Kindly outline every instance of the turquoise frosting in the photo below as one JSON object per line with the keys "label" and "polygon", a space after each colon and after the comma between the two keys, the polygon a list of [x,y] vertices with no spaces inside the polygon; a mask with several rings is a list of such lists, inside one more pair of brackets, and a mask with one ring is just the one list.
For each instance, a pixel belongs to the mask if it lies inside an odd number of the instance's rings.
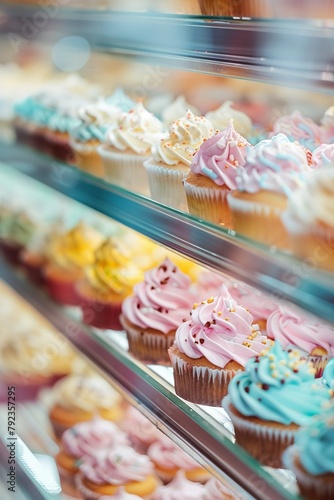
{"label": "turquoise frosting", "polygon": [[127,112],[131,110],[136,104],[136,102],[132,100],[129,96],[125,94],[122,88],[117,88],[114,93],[110,96],[106,98],[106,102],[110,105],[112,105],[120,109],[125,112]]}
{"label": "turquoise frosting", "polygon": [[93,123],[91,124],[84,124],[80,125],[77,129],[71,131],[74,138],[81,142],[86,142],[95,139],[103,143],[105,133],[108,129],[110,125],[106,124],[102,125],[98,125]]}
{"label": "turquoise frosting", "polygon": [[236,375],[229,384],[229,394],[231,402],[236,409],[244,416],[254,416],[267,421],[273,421],[288,425],[292,423],[299,425],[305,424],[314,416],[320,413],[326,406],[332,396],[332,391],[323,385],[320,380],[315,380],[315,371],[312,364],[303,359],[297,350],[285,351],[277,340],[273,347],[262,355],[251,359],[246,365],[245,370]]}
{"label": "turquoise frosting", "polygon": [[295,438],[295,445],[302,465],[309,474],[318,475],[330,473],[334,473],[334,408],[333,406],[322,415],[314,418],[313,418],[309,424],[298,431]]}
{"label": "turquoise frosting", "polygon": [[48,126],[49,123],[56,111],[41,104],[38,100],[33,97],[29,97],[14,105],[14,113],[18,116],[25,120],[29,121],[42,126]]}

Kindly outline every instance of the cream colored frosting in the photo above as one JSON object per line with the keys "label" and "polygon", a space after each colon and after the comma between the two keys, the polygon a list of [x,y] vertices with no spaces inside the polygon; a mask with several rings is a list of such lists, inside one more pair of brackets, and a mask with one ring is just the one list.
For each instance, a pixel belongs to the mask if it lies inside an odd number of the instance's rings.
{"label": "cream colored frosting", "polygon": [[167,126],[181,117],[189,110],[195,115],[199,115],[200,113],[198,109],[194,106],[190,105],[186,100],[184,96],[178,96],[170,105],[166,107],[162,114],[163,123]]}
{"label": "cream colored frosting", "polygon": [[214,110],[206,113],[205,117],[210,121],[217,130],[221,131],[226,128],[229,124],[229,123],[232,118],[236,130],[239,134],[245,137],[249,136],[252,131],[252,120],[244,113],[233,108],[233,101],[225,101],[221,106]]}
{"label": "cream colored frosting", "polygon": [[112,146],[118,150],[123,151],[129,150],[140,155],[146,155],[149,151],[153,143],[157,138],[158,134],[162,132],[162,122],[151,113],[146,110],[141,102],[138,102],[133,109],[128,112],[121,113],[118,119],[117,126],[107,130],[105,137],[106,144]]}
{"label": "cream colored frosting", "polygon": [[62,379],[55,384],[52,390],[52,397],[54,405],[58,405],[70,410],[80,410],[93,413],[100,409],[109,409],[120,403],[122,397],[112,387],[110,384],[101,377],[97,376],[89,376],[71,375]]}
{"label": "cream colored frosting", "polygon": [[214,127],[207,119],[202,116],[196,116],[188,109],[184,116],[170,124],[168,132],[158,141],[152,147],[151,152],[154,161],[168,165],[176,165],[182,163],[189,167],[192,162],[193,156],[205,140],[214,135]]}

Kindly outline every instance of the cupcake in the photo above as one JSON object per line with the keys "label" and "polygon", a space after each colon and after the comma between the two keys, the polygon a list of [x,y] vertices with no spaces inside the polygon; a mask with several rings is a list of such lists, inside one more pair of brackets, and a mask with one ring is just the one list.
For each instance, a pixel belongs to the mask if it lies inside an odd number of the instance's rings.
{"label": "cupcake", "polygon": [[138,102],[130,112],[124,112],[119,115],[116,126],[113,126],[107,130],[104,140],[104,144],[99,147],[98,150],[104,164],[106,179],[110,182],[126,189],[144,194],[148,194],[148,184],[145,170],[143,165],[145,160],[149,157],[150,149],[153,143],[162,131],[162,124],[160,120],[146,110],[141,102]]}
{"label": "cupcake", "polygon": [[231,211],[234,229],[240,234],[259,242],[271,246],[276,246],[282,249],[289,249],[288,235],[281,218],[283,212],[293,191],[304,182],[308,174],[312,171],[308,164],[305,152],[298,144],[290,142],[284,134],[279,134],[271,139],[262,141],[248,151],[245,165],[239,169],[236,181],[237,189],[228,195],[228,203]]}
{"label": "cupcake", "polygon": [[225,0],[198,0],[201,10],[203,15],[215,16],[234,17],[271,17],[272,13],[272,5],[266,0],[244,0],[241,2],[228,2]]}
{"label": "cupcake", "polygon": [[251,119],[244,113],[233,108],[233,101],[225,101],[221,106],[214,110],[207,112],[205,116],[213,125],[215,129],[221,131],[225,129],[229,126],[231,118],[233,122],[235,129],[239,132],[242,137],[247,137],[251,134],[253,126]]}
{"label": "cupcake", "polygon": [[109,449],[113,447],[128,444],[126,436],[115,424],[111,422],[95,416],[91,421],[84,422],[77,424],[64,432],[61,438],[60,449],[55,458],[60,476],[62,489],[64,493],[76,498],[82,498],[77,490],[75,482],[75,477],[79,470],[80,460],[87,456],[94,454],[97,450]]}
{"label": "cupcake", "polygon": [[46,250],[47,258],[47,263],[44,268],[44,274],[47,290],[51,297],[58,302],[65,305],[80,305],[80,299],[76,290],[76,283],[80,281],[84,275],[84,268],[88,265],[94,263],[94,252],[101,244],[103,240],[103,236],[92,227],[80,222],[70,230],[51,240]]}
{"label": "cupcake", "polygon": [[322,415],[314,418],[297,432],[295,438],[295,444],[286,450],[283,458],[286,467],[290,469],[294,472],[301,495],[306,500],[328,500],[334,497],[334,456],[333,452],[334,444],[334,410],[333,407]]}
{"label": "cupcake", "polygon": [[120,321],[127,335],[129,346],[129,352],[142,361],[149,363],[169,364],[168,348],[172,345],[177,327],[187,315],[193,303],[193,296],[190,291],[190,279],[173,264],[167,257],[161,264],[145,273],[144,281],[135,285],[132,295],[125,299],[122,305],[122,313],[120,317]]}
{"label": "cupcake", "polygon": [[187,175],[194,155],[204,141],[214,134],[214,129],[211,123],[204,117],[195,115],[188,109],[185,114],[169,125],[168,132],[158,139],[151,149],[151,157],[145,163],[150,189],[150,193],[153,199],[164,204],[183,211],[187,210],[187,204],[183,187],[182,182]]}
{"label": "cupcake", "polygon": [[252,359],[247,363],[245,371],[236,375],[229,385],[228,395],[223,401],[223,406],[230,417],[234,426],[236,442],[263,464],[275,467],[282,467],[281,456],[285,449],[294,442],[295,435],[299,427],[308,423],[312,417],[321,413],[324,408],[329,404],[332,397],[332,391],[326,387],[314,378],[315,370],[312,364],[301,357],[298,351],[284,351],[277,340],[273,347],[259,356]]}
{"label": "cupcake", "polygon": [[129,406],[127,409],[123,419],[119,424],[122,430],[125,431],[132,446],[137,452],[145,454],[150,445],[160,438],[161,432],[152,424],[148,418],[143,415],[140,411],[132,406]]}
{"label": "cupcake", "polygon": [[328,144],[332,144],[334,141],[334,106],[330,106],[326,111],[324,115],[321,120],[321,125],[320,127],[322,140],[321,142]]}
{"label": "cupcake", "polygon": [[161,433],[161,434],[158,440],[151,444],[147,451],[148,456],[154,465],[156,473],[165,484],[173,480],[179,471],[183,471],[185,476],[189,480],[204,483],[209,479],[210,474],[191,457],[170,439]]}
{"label": "cupcake", "polygon": [[82,106],[77,110],[77,115],[80,120],[81,124],[70,131],[70,144],[75,154],[75,164],[80,169],[95,176],[104,177],[104,169],[102,160],[97,151],[98,146],[102,144],[106,131],[116,123],[121,110],[118,108],[107,103],[103,98],[95,103],[89,103]]}
{"label": "cupcake", "polygon": [[162,111],[162,119],[164,126],[168,128],[170,124],[178,120],[178,119],[186,114],[188,110],[195,115],[200,115],[199,111],[196,107],[189,104],[186,100],[184,96],[180,95],[170,104]]}
{"label": "cupcake", "polygon": [[77,484],[80,492],[85,500],[97,500],[106,495],[111,496],[116,493],[119,487],[123,487],[127,493],[137,495],[143,498],[147,498],[152,495],[160,483],[154,471],[153,465],[147,456],[139,454],[129,446],[119,446],[103,451],[97,452],[93,455],[85,457],[80,466],[80,473],[77,479]]}
{"label": "cupcake", "polygon": [[[334,166],[334,143],[329,143],[331,144],[322,144],[313,151],[312,157],[312,161],[315,168],[318,168]],[[334,131],[333,129],[333,133],[334,135]],[[334,141],[334,136],[333,139]]]}
{"label": "cupcake", "polygon": [[312,362],[316,372],[315,377],[321,377],[328,360],[334,356],[334,328],[330,325],[320,321],[317,317],[311,315],[289,304],[280,304],[276,310],[269,316],[267,324],[267,335],[274,340],[278,340],[284,349],[298,349],[302,355]]}
{"label": "cupcake", "polygon": [[115,493],[111,495],[104,495],[99,498],[99,500],[140,500],[142,497],[128,493],[126,491],[124,487],[119,487]]}
{"label": "cupcake", "polygon": [[227,203],[227,194],[232,190],[236,189],[236,179],[238,168],[245,164],[245,158],[247,147],[251,147],[249,143],[238,133],[234,130],[233,120],[230,120],[228,127],[223,131],[218,133],[203,143],[199,150],[195,155],[190,166],[190,171],[187,176],[183,181],[189,212],[193,215],[210,222],[231,228],[232,224],[230,210]]}
{"label": "cupcake", "polygon": [[324,269],[334,272],[334,227],[333,212],[334,208],[333,204],[334,196],[334,169],[329,168],[327,169],[320,169],[315,172],[301,188],[294,192],[288,203],[287,208],[282,217],[285,226],[289,236],[289,241],[294,254],[301,259],[304,259],[308,266],[312,266],[315,269]]}
{"label": "cupcake", "polygon": [[293,142],[296,141],[311,151],[317,148],[323,142],[321,129],[312,119],[304,117],[299,111],[295,111],[288,116],[282,116],[275,121],[272,127],[273,128],[272,135],[273,136],[283,133]]}
{"label": "cupcake", "polygon": [[205,487],[201,483],[190,481],[187,477],[183,470],[179,470],[168,484],[159,487],[154,493],[151,500],[201,500],[204,498],[203,495],[205,491]]}
{"label": "cupcake", "polygon": [[271,341],[258,332],[258,326],[253,324],[253,319],[250,313],[232,298],[224,284],[218,295],[203,301],[199,304],[194,304],[193,309],[190,313],[191,318],[183,322],[179,327],[176,332],[174,345],[168,350],[173,369],[176,394],[185,399],[194,403],[215,406],[220,406],[222,398],[226,395],[229,383],[239,370],[243,370],[248,360],[256,356],[265,348],[271,346]]}
{"label": "cupcake", "polygon": [[16,265],[20,265],[20,255],[32,239],[38,227],[37,221],[30,214],[25,211],[3,206],[0,209],[0,248],[6,260],[11,264]]}
{"label": "cupcake", "polygon": [[203,496],[203,500],[243,500],[244,497],[238,494],[232,489],[230,485],[228,485],[219,480],[212,476],[205,485],[204,495]]}
{"label": "cupcake", "polygon": [[119,421],[123,417],[124,411],[124,405],[121,397],[112,387],[109,383],[99,376],[70,375],[57,382],[52,389],[50,397],[51,401],[50,405],[49,416],[56,437],[60,438],[65,430],[81,422],[90,421],[95,415],[99,415],[101,418],[115,422]]}
{"label": "cupcake", "polygon": [[76,289],[80,299],[80,305],[83,315],[83,321],[87,324],[98,328],[120,330],[122,329],[119,319],[122,303],[125,298],[132,293],[132,287],[142,279],[143,273],[131,262],[131,255],[121,243],[113,238],[109,238],[96,250],[94,263],[85,268],[85,279],[78,283]]}

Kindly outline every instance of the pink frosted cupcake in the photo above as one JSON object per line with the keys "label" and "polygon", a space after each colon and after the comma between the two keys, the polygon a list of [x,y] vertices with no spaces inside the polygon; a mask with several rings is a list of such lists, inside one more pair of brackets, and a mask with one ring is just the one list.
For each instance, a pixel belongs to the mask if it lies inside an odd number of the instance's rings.
{"label": "pink frosted cupcake", "polygon": [[134,286],[134,294],[125,299],[122,305],[122,313],[120,317],[120,321],[127,335],[129,346],[129,351],[137,358],[145,362],[152,363],[169,364],[168,348],[172,345],[177,327],[187,315],[193,304],[193,296],[190,291],[190,278],[179,270],[167,257],[162,264],[146,272],[144,281]]}
{"label": "pink frosted cupcake", "polygon": [[323,142],[322,131],[320,127],[312,119],[304,117],[299,111],[295,111],[289,115],[278,118],[273,125],[273,130],[272,135],[276,135],[282,133],[288,137],[290,141],[297,141],[311,151],[317,148]]}
{"label": "pink frosted cupcake", "polygon": [[120,425],[120,426],[126,433],[133,448],[140,453],[145,454],[149,446],[161,437],[161,433],[140,411],[130,405]]}
{"label": "pink frosted cupcake", "polygon": [[190,168],[190,172],[183,182],[186,195],[189,212],[194,215],[205,220],[231,228],[232,224],[230,210],[227,203],[227,194],[237,187],[236,180],[238,169],[245,164],[245,157],[247,148],[252,146],[239,134],[235,130],[233,124],[233,120],[230,120],[228,127],[223,131],[218,133],[214,136],[204,142],[194,157]]}
{"label": "pink frosted cupcake", "polygon": [[161,480],[165,483],[168,483],[177,475],[178,471],[183,470],[185,475],[188,480],[195,481],[202,483],[208,480],[211,475],[191,457],[170,439],[161,433],[160,438],[150,445],[147,451],[147,455],[153,463],[156,471]]}
{"label": "pink frosted cupcake", "polygon": [[116,493],[112,495],[103,495],[103,496],[98,499],[100,500],[140,500],[143,498],[142,497],[128,493],[126,491],[124,487],[119,487],[121,488],[118,488]]}
{"label": "pink frosted cupcake", "polygon": [[204,498],[205,487],[201,484],[196,482],[190,481],[182,470],[178,471],[173,479],[167,485],[161,486],[156,490],[152,497],[152,500],[200,500]]}
{"label": "pink frosted cupcake", "polygon": [[228,195],[228,202],[232,215],[234,229],[242,235],[270,246],[276,246],[283,249],[289,249],[289,239],[285,226],[280,218],[287,205],[288,199],[296,188],[301,185],[312,171],[308,164],[305,151],[296,143],[292,143],[285,134],[280,133],[271,139],[262,141],[253,148],[249,150],[244,167],[238,171],[237,184],[237,189]]}
{"label": "pink frosted cupcake", "polygon": [[55,458],[60,475],[61,483],[63,492],[71,496],[77,497],[81,497],[75,485],[75,476],[79,471],[79,462],[85,456],[93,454],[98,450],[113,447],[117,445],[124,445],[128,444],[126,436],[114,423],[97,417],[92,420],[80,423],[64,432],[61,439],[61,449]]}
{"label": "pink frosted cupcake", "polygon": [[272,342],[258,331],[258,326],[253,324],[253,319],[250,313],[236,302],[229,293],[227,289],[223,284],[218,295],[194,305],[193,309],[190,314],[191,318],[180,325],[176,333],[174,345],[168,350],[173,368],[175,387],[175,392],[181,397],[194,403],[215,406],[220,406],[222,398],[226,395],[229,383],[238,371],[243,370],[248,360],[256,356],[266,348],[271,346]]}
{"label": "pink frosted cupcake", "polygon": [[85,500],[99,500],[103,495],[110,496],[116,494],[119,488],[123,487],[127,493],[137,495],[140,497],[147,498],[154,493],[154,492],[161,483],[155,474],[154,467],[152,463],[147,456],[138,453],[128,446],[119,446],[103,451],[99,451],[92,455],[85,457],[80,465],[80,472],[75,479],[79,490]]}
{"label": "pink frosted cupcake", "polygon": [[267,324],[267,333],[268,337],[274,340],[279,340],[284,349],[297,349],[303,353],[313,364],[316,371],[316,377],[321,377],[328,360],[334,356],[334,329],[331,325],[320,322],[318,318],[305,313],[296,307],[289,304],[280,304],[276,310],[269,316]]}
{"label": "pink frosted cupcake", "polygon": [[213,476],[206,484],[204,493],[203,500],[243,500],[244,497],[238,494],[228,485],[220,481]]}

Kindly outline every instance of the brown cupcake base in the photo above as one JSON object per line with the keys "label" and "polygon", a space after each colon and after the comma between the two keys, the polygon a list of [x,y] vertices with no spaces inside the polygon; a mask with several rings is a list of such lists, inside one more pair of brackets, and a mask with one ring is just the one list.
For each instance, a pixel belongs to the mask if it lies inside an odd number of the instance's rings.
{"label": "brown cupcake base", "polygon": [[282,456],[285,450],[294,443],[294,437],[299,427],[295,424],[286,425],[271,421],[262,420],[256,417],[245,417],[238,412],[227,397],[223,402],[223,406],[230,417],[234,426],[236,440],[237,444],[242,447],[262,464],[275,468],[279,468],[283,467]]}
{"label": "brown cupcake base", "polygon": [[122,315],[120,315],[120,321],[127,335],[129,346],[129,352],[135,357],[145,363],[150,364],[158,364],[170,366],[170,359],[168,353],[169,346],[170,348],[173,343],[175,338],[175,331],[171,331],[167,335],[157,330],[152,329],[144,330],[132,324]]}
{"label": "brown cupcake base", "polygon": [[4,257],[5,257],[6,261],[13,265],[17,265],[16,266],[21,264],[20,259],[20,254],[24,247],[22,244],[14,242],[9,241],[5,239],[1,239],[0,242],[0,248]]}
{"label": "brown cupcake base", "polygon": [[220,407],[223,398],[227,393],[229,383],[231,380],[240,369],[239,365],[235,364],[235,368],[221,368],[211,363],[203,357],[198,359],[193,359],[180,352],[174,344],[169,350],[169,355],[173,368],[175,392],[179,396],[188,401],[198,404]]}
{"label": "brown cupcake base", "polygon": [[43,270],[43,275],[45,279],[45,284],[47,291],[52,299],[64,305],[76,306],[80,305],[80,298],[76,289],[76,282],[82,277],[82,273],[80,271],[71,273],[70,271],[62,269],[52,265],[47,265]]}

